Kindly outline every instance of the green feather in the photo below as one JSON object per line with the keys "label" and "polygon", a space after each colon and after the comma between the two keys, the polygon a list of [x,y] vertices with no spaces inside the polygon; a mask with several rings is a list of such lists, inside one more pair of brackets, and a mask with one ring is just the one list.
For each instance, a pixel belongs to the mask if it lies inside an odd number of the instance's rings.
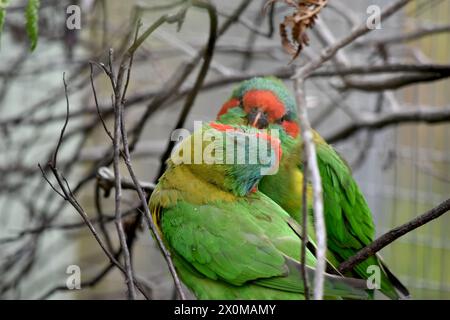
{"label": "green feather", "polygon": [[[374,240],[375,230],[370,210],[365,199],[352,175],[350,168],[342,157],[314,131],[314,140],[317,151],[317,159],[322,180],[325,220],[327,228],[327,239],[328,251],[327,255],[332,261],[343,262]],[[279,171],[276,175],[264,177],[259,185],[259,189],[271,198],[282,207],[297,221],[301,221],[302,196],[303,190],[301,186],[303,165],[301,157],[302,145],[301,137],[294,139],[285,133],[280,125],[274,123],[269,125],[269,128],[280,130],[280,139],[282,144],[283,154]],[[262,78],[255,78],[242,82],[233,92],[233,98],[242,99],[243,95],[250,90],[270,90],[275,93],[284,104],[287,111],[285,119],[290,117],[297,122],[295,100],[280,80],[273,77],[266,77]],[[393,300],[400,297],[396,289],[406,296],[410,295],[408,291],[401,283],[387,268],[378,255],[376,255],[359,264],[351,275],[356,275],[364,279],[368,278],[367,269],[370,265],[379,266],[381,271],[381,291]],[[228,112],[220,117],[219,121],[226,124],[235,124],[248,125],[246,115],[241,105],[228,110]],[[308,204],[309,221],[312,223],[311,197],[308,196]],[[314,226],[308,225],[309,234],[314,238]]]}
{"label": "green feather", "polygon": [[[232,186],[238,184],[249,185],[262,178],[259,170],[264,164],[258,163],[249,167],[244,164],[205,164],[197,165],[181,163],[175,164],[170,159],[168,168],[159,181],[151,197],[149,205],[153,216],[167,245],[173,254],[175,264],[184,283],[201,299],[304,299],[304,282],[300,275],[300,253],[301,239],[293,229],[300,229],[285,211],[267,196],[260,192],[241,194],[240,189]],[[364,281],[326,274],[324,291],[327,298],[367,298]],[[306,263],[310,281],[313,277],[316,258],[309,248],[306,253]],[[237,171],[238,166],[250,172]],[[188,139],[181,144],[190,144],[192,140]],[[204,143],[201,148],[207,147],[208,143]]]}
{"label": "green feather", "polygon": [[3,31],[4,24],[6,16],[6,9],[9,4],[9,0],[0,0],[0,37]]}

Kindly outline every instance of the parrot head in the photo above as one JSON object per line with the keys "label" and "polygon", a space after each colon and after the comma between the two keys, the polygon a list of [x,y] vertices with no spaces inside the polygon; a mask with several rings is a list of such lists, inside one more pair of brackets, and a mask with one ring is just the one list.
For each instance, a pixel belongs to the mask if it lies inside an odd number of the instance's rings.
{"label": "parrot head", "polygon": [[217,119],[220,121],[228,122],[226,118],[229,114],[237,115],[241,115],[241,124],[248,125],[261,129],[265,129],[273,125],[281,126],[284,131],[293,138],[297,137],[300,131],[295,100],[281,80],[274,77],[257,77],[244,81],[234,90],[231,97],[222,107],[218,114]]}
{"label": "parrot head", "polygon": [[[279,139],[247,126],[232,126],[211,122],[181,142],[175,149],[171,156],[171,162],[176,165],[181,165],[187,168],[198,177],[224,190],[240,196],[256,191],[259,181],[266,175],[276,174],[282,153]],[[198,158],[194,157],[197,152]]]}

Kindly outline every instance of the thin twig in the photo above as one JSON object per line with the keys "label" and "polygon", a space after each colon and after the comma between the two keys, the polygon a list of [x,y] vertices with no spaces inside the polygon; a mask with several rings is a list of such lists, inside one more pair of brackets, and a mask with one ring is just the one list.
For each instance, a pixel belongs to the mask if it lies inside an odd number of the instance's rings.
{"label": "thin twig", "polygon": [[[302,78],[295,78],[294,82],[297,106],[299,110],[299,114],[301,131],[304,147],[305,157],[308,164],[308,172],[311,178],[311,182],[313,191],[313,205],[315,221],[315,227],[317,243],[317,248],[316,255],[317,261],[314,282],[314,300],[323,300],[323,290],[326,261],[326,231],[323,208],[322,189],[321,177],[318,168],[315,146],[313,140],[313,135],[308,118],[303,87],[304,83]],[[303,193],[308,192],[304,188]]]}
{"label": "thin twig", "polygon": [[343,273],[350,271],[358,264],[370,257],[397,239],[411,231],[441,216],[450,210],[450,199],[447,200],[423,214],[402,225],[391,230],[378,238],[370,244],[359,251],[353,256],[339,266],[339,271]]}
{"label": "thin twig", "polygon": [[[124,157],[124,161],[135,186],[135,190],[137,191],[142,207],[144,210],[147,223],[151,231],[155,237],[160,248],[165,258],[177,289],[180,299],[185,300],[185,296],[181,286],[181,283],[174,266],[169,252],[166,248],[149,211],[147,204],[147,200],[139,181],[136,176],[132,167],[127,134],[124,119],[124,103],[119,103],[119,108],[115,111],[121,115],[117,116],[120,121],[117,134],[120,132],[123,143]],[[130,59],[129,70],[127,78],[129,80],[134,50],[127,50],[131,54]],[[125,102],[126,87],[125,87],[121,97],[121,102]],[[123,75],[124,63],[122,63],[119,72],[119,76]],[[131,48],[137,49],[136,44],[139,38],[136,37],[134,42]],[[115,174],[119,174],[116,171]]]}
{"label": "thin twig", "polygon": [[308,281],[308,276],[306,270],[306,245],[309,241],[308,236],[308,230],[307,226],[308,222],[308,194],[307,190],[308,186],[308,169],[309,171],[307,159],[304,159],[303,164],[302,201],[302,234],[301,241],[302,239],[301,250],[301,272],[303,280],[304,288],[304,295],[306,300],[310,300],[310,295]]}
{"label": "thin twig", "polygon": [[106,227],[105,220],[105,216],[103,212],[103,210],[100,191],[101,191],[101,185],[99,180],[97,180],[95,186],[95,193],[94,198],[97,215],[100,229],[103,234],[108,250],[113,251],[113,247],[112,243],[111,238]]}
{"label": "thin twig", "polygon": [[337,88],[344,90],[351,89],[364,91],[369,92],[375,92],[389,90],[397,90],[404,87],[409,85],[427,82],[431,82],[441,80],[450,77],[450,73],[445,74],[435,73],[420,73],[414,74],[404,74],[396,76],[393,76],[378,80],[352,80],[346,79],[343,86]]}
{"label": "thin twig", "polygon": [[[422,64],[424,65],[396,64],[387,64],[389,65],[369,66],[354,66],[338,69],[334,68],[330,69],[318,70],[310,74],[309,78],[326,77],[350,75],[366,75],[378,73],[400,73],[405,72],[434,73],[444,75],[449,73],[450,65]],[[249,72],[217,77],[217,78],[205,81],[202,87],[202,92],[214,89],[251,78],[256,77],[260,77],[269,74],[273,75],[281,79],[290,79],[294,74],[294,69],[289,67],[280,67],[267,72],[257,71]],[[23,125],[38,126],[49,123],[64,120],[66,114],[60,113],[61,114],[26,120],[21,117],[13,117],[6,119],[0,120],[0,126],[14,126]],[[97,116],[100,111],[102,120],[113,115],[113,108],[109,105],[101,106],[97,104],[82,109],[73,111],[71,115],[71,119],[89,115],[95,116],[97,109]],[[141,103],[154,98],[157,93],[160,90],[137,94],[128,98],[126,108],[129,108],[133,106],[142,107]],[[193,90],[193,85],[185,85],[176,93],[172,93],[168,100],[169,103],[174,103],[186,97]],[[99,66],[99,64],[92,62],[93,63]],[[422,81],[427,80],[422,78]]]}
{"label": "thin twig", "polygon": [[[99,106],[97,95],[94,83],[93,74],[93,64],[96,62],[91,62],[89,63],[90,67],[90,79],[92,91],[94,96],[94,100],[98,116],[102,124],[105,131],[112,141],[113,140],[114,140],[113,136],[109,130],[105,122],[100,109]],[[96,65],[99,65],[102,69],[102,65],[98,64]]]}
{"label": "thin twig", "polygon": [[[114,92],[114,103],[115,113],[114,130],[113,149],[114,151],[113,164],[115,179],[115,216],[116,218],[115,223],[121,247],[123,252],[126,272],[126,282],[128,289],[128,295],[129,299],[134,300],[136,299],[136,294],[134,284],[134,276],[132,268],[130,251],[126,243],[126,238],[122,220],[121,203],[121,199],[122,195],[120,171],[119,167],[120,161],[120,144],[121,142],[120,125],[122,121],[121,117],[122,115],[121,110],[123,105],[123,101],[121,92],[122,88],[122,78],[119,73],[117,80],[111,79],[113,86],[115,83]],[[109,61],[111,76],[113,78],[112,60]],[[112,54],[112,50],[110,50],[110,58]]]}
{"label": "thin twig", "polygon": [[[126,84],[122,92],[119,85],[117,85],[116,90],[116,99],[120,99],[115,112],[119,114],[115,118],[119,119],[117,123],[116,133],[121,136],[123,144],[124,160],[137,192],[145,213],[144,217],[145,217],[151,231],[155,237],[167,263],[175,284],[178,293],[181,300],[185,300],[186,298],[182,289],[180,280],[174,266],[169,252],[166,248],[149,211],[147,204],[147,200],[145,195],[136,176],[132,167],[127,134],[124,119],[124,105],[127,86]],[[142,42],[154,31],[155,25],[153,25],[145,31],[143,35],[137,38],[137,32],[134,42],[123,57],[118,74],[117,83],[120,83],[124,74],[126,59],[129,59],[129,66],[128,68],[127,83],[130,77],[130,71],[134,53]],[[176,22],[172,19],[178,19],[178,17],[168,16],[168,22]],[[119,173],[115,171],[116,178]],[[166,20],[162,19],[161,24]],[[115,187],[118,188],[117,182]]]}
{"label": "thin twig", "polygon": [[[368,26],[364,19],[364,22],[348,35],[343,38],[325,49],[324,49],[319,57],[309,62],[304,66],[298,69],[294,77],[297,78],[301,77],[305,79],[311,73],[321,66],[327,61],[333,57],[340,49],[348,45],[353,42],[358,38],[366,34],[372,30]],[[412,0],[397,0],[397,1],[383,9],[380,15],[380,19],[384,21],[387,18],[396,12]]]}
{"label": "thin twig", "polygon": [[375,46],[386,45],[394,45],[403,44],[403,43],[417,40],[427,36],[436,35],[442,33],[446,33],[450,32],[450,25],[436,25],[438,26],[424,27],[410,32],[405,34],[395,35],[386,37],[382,39],[378,39],[362,40],[357,42],[356,45],[358,47],[366,47],[369,45]]}
{"label": "thin twig", "polygon": [[[64,131],[66,126],[63,126],[55,151],[53,155],[53,159],[48,163],[48,167],[56,180],[58,185],[61,190],[62,191],[57,193],[65,200],[70,203],[77,212],[78,212],[100,246],[111,262],[121,271],[126,275],[126,270],[122,266],[107,248],[105,244],[97,232],[94,226],[90,220],[88,216],[75,197],[74,198],[74,193],[71,189],[65,177],[61,175],[57,168],[57,163],[52,161],[57,159],[57,151],[62,142],[64,135]],[[38,165],[44,178],[51,187],[56,191],[56,187],[50,182],[46,175],[45,171],[39,163]],[[67,91],[67,87],[65,84],[65,92],[67,104],[66,124],[69,120],[69,103]],[[145,296],[145,292],[140,289],[140,290]],[[138,283],[134,283],[135,285],[139,287]]]}
{"label": "thin twig", "polygon": [[[105,192],[109,192],[115,185],[115,178],[114,173],[110,171],[107,167],[100,167],[97,173],[97,178],[101,186],[101,188],[105,190]],[[121,181],[121,185],[122,189],[132,190],[136,190],[136,187],[133,181],[122,176]],[[150,182],[144,182],[140,181],[139,184],[142,189],[148,194],[151,194],[155,187],[155,184]]]}
{"label": "thin twig", "polygon": [[[205,46],[198,53],[180,72],[176,74],[166,83],[164,85],[157,95],[155,95],[151,103],[147,106],[145,111],[137,125],[136,125],[132,131],[133,139],[130,143],[130,150],[133,151],[143,131],[145,123],[152,114],[174,95],[185,81],[189,75],[195,68],[207,49]],[[224,22],[217,32],[216,41],[236,22],[238,18],[245,10],[249,6],[251,2],[250,0],[243,0],[228,19]]]}
{"label": "thin twig", "polygon": [[348,125],[334,133],[331,134],[325,137],[325,140],[331,143],[346,139],[363,129],[371,130],[380,129],[393,125],[407,123],[420,123],[437,124],[450,121],[450,107],[442,108],[436,108],[430,107],[428,108],[418,108],[395,111],[377,116],[359,120]]}
{"label": "thin twig", "polygon": [[[215,6],[206,3],[200,7],[207,9],[209,16],[210,26],[208,43],[205,51],[204,49],[203,63],[193,87],[187,97],[174,129],[175,130],[183,127],[187,117],[203,84],[210,66],[214,52],[215,44],[217,36],[217,29],[218,21]],[[175,141],[171,140],[168,144],[165,151],[161,157],[160,167],[158,173],[158,178],[162,175],[165,169],[165,164],[175,144]]]}
{"label": "thin twig", "polygon": [[122,122],[122,136],[124,148],[125,156],[125,163],[132,179],[136,187],[135,188],[141,201],[142,206],[144,209],[144,216],[151,232],[152,232],[156,239],[159,247],[163,254],[172,276],[179,296],[181,300],[185,300],[186,298],[184,293],[177,273],[174,266],[170,253],[165,246],[156,226],[153,221],[151,214],[148,207],[146,197],[141,187],[132,167],[127,136],[126,135],[126,130],[123,120]]}
{"label": "thin twig", "polygon": [[67,84],[65,78],[65,71],[63,74],[63,79],[64,89],[66,100],[66,116],[64,124],[60,133],[60,137],[56,146],[53,156],[52,162],[54,166],[56,166],[57,160],[57,155],[62,142],[62,138],[64,135],[69,119],[69,103],[67,91],[68,91],[67,86]]}

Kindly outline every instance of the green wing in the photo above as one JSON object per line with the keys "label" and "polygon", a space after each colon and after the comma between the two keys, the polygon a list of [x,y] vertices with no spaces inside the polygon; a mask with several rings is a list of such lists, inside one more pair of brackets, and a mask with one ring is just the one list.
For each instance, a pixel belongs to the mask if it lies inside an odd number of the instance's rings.
{"label": "green wing", "polygon": [[[243,286],[249,283],[259,286],[302,294],[304,290],[299,264],[300,240],[285,221],[290,217],[280,207],[267,197],[259,192],[245,198],[241,198],[235,202],[219,202],[208,204],[196,205],[179,201],[174,206],[164,209],[161,220],[161,229],[168,244],[177,255],[181,257],[200,274],[210,279],[227,283],[234,286]],[[352,298],[366,298],[365,283],[357,280],[327,275],[325,286],[325,295],[330,296],[340,296]],[[315,264],[315,258],[309,250],[306,257],[306,264],[312,268]],[[313,278],[314,270],[308,267],[309,279]]]}
{"label": "green wing", "polygon": [[371,243],[375,234],[375,229],[370,210],[359,188],[353,178],[350,169],[338,154],[328,144],[316,144],[317,150],[317,156],[325,197],[325,214],[329,228],[329,237],[333,245],[335,244],[340,248],[349,248],[358,249]]}
{"label": "green wing", "polygon": [[[316,143],[318,164],[322,180],[324,199],[324,211],[327,229],[327,244],[330,251],[342,261],[346,260],[373,241],[375,234],[375,229],[370,210],[364,197],[352,176],[351,170],[345,162],[335,150],[327,143]],[[387,268],[378,256],[372,256],[355,267],[355,272],[363,278],[367,278],[371,275],[367,268],[372,265],[380,267],[381,276],[381,291],[392,299],[398,299],[399,295],[394,288],[394,286],[405,295],[409,295],[408,291],[392,273]]]}

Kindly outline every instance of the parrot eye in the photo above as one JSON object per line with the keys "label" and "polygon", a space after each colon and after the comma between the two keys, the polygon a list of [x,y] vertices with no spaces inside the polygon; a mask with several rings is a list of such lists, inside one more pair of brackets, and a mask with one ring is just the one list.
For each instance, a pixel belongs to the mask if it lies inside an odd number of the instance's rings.
{"label": "parrot eye", "polygon": [[286,115],[283,115],[283,116],[275,121],[277,124],[282,124],[283,121],[287,120],[287,119]]}

